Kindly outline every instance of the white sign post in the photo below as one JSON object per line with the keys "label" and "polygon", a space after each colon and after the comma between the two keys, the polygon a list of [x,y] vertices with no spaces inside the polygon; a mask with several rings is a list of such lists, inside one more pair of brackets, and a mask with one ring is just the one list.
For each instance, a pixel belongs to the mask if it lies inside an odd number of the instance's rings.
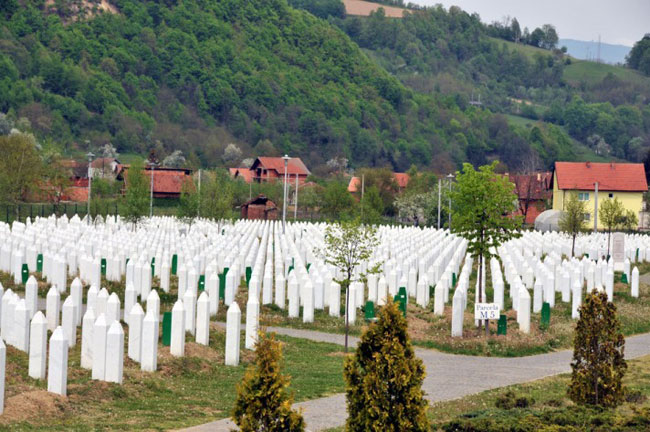
{"label": "white sign post", "polygon": [[500,315],[500,309],[498,304],[494,303],[475,303],[475,320],[490,320],[499,319]]}
{"label": "white sign post", "polygon": [[612,234],[612,257],[614,261],[615,270],[621,269],[625,259],[625,234],[621,232],[616,232]]}

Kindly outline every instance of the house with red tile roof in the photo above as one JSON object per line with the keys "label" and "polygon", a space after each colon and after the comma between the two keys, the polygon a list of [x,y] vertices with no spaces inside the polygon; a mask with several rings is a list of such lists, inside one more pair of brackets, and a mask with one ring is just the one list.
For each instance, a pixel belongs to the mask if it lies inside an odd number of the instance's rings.
{"label": "house with red tile roof", "polygon": [[518,197],[518,211],[514,214],[524,216],[524,223],[532,225],[539,214],[546,210],[550,206],[553,195],[552,192],[552,172],[536,172],[538,173],[518,174],[505,174],[508,178],[515,186],[515,192]]}
{"label": "house with red tile roof", "polygon": [[[144,173],[150,183],[153,174],[153,196],[157,198],[179,198],[181,193],[184,182],[192,182],[192,169],[180,168],[158,167],[152,170],[151,167],[147,166]],[[125,175],[124,187],[128,189],[128,175]],[[129,167],[123,168],[128,172]]]}
{"label": "house with red tile roof", "polygon": [[[553,174],[553,209],[563,211],[566,203],[571,195],[575,195],[580,200],[586,202],[587,211],[584,215],[584,220],[588,226],[593,227],[594,223],[595,203],[596,194],[598,194],[598,202],[599,208],[604,200],[618,198],[622,203],[625,209],[633,211],[640,220],[644,193],[648,191],[644,165],[640,163],[616,163],[572,162],[556,162]],[[605,228],[599,223],[597,229]]]}
{"label": "house with red tile roof", "polygon": [[[393,177],[395,181],[399,188],[400,192],[404,190],[408,185],[410,178],[407,173],[393,173]],[[348,192],[352,193],[356,193],[361,191],[362,183],[360,177],[351,177],[348,186]]]}
{"label": "house with red tile roof", "polygon": [[[250,170],[252,173],[252,181],[259,183],[266,182],[272,182],[278,179],[282,181],[285,171],[285,163],[282,157],[258,157],[251,166]],[[297,176],[299,184],[303,184],[311,173],[310,172],[300,158],[292,158],[288,160],[287,169],[287,174],[295,184],[295,179]]]}
{"label": "house with red tile roof", "polygon": [[229,173],[233,179],[242,179],[249,184],[253,182],[253,171],[248,168],[239,167],[237,168],[229,168]]}

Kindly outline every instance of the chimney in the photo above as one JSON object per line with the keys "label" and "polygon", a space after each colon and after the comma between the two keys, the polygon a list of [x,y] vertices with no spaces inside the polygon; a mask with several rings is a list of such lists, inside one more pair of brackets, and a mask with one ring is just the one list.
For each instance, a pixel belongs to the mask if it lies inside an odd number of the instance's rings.
{"label": "chimney", "polygon": [[538,182],[541,181],[541,174],[539,173],[537,173],[537,180]]}
{"label": "chimney", "polygon": [[586,167],[589,168],[590,168],[590,163],[588,160],[586,163]]}

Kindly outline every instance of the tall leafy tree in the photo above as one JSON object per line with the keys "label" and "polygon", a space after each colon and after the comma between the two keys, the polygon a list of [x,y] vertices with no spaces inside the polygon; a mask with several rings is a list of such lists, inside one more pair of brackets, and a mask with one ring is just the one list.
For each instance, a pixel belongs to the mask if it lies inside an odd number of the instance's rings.
{"label": "tall leafy tree", "polygon": [[609,301],[606,293],[595,290],[586,296],[584,304],[580,308],[580,317],[575,330],[573,360],[571,364],[572,370],[571,384],[568,390],[569,397],[575,402],[579,404],[613,407],[618,405],[624,400],[624,390],[622,382],[627,366],[624,357],[624,348],[625,340],[621,332],[621,325],[616,312],[616,307],[613,302]]}
{"label": "tall leafy tree", "polygon": [[11,203],[15,203],[25,199],[28,193],[40,186],[38,183],[43,181],[42,176],[44,170],[42,162],[35,142],[31,136],[23,134],[16,134],[8,136],[0,136],[0,201]]}
{"label": "tall leafy tree", "polygon": [[[518,231],[521,225],[520,217],[512,215],[517,209],[517,197],[514,191],[514,185],[504,176],[498,175],[494,171],[499,162],[495,161],[491,164],[482,166],[476,171],[472,165],[467,163],[463,164],[463,170],[456,173],[456,184],[451,193],[452,203],[452,232],[456,233],[468,240],[468,252],[474,257],[478,257],[479,279],[479,288],[476,299],[481,299],[483,290],[482,281],[482,264],[484,260],[488,261],[493,255],[492,251],[504,242],[521,235]],[[488,320],[486,320],[486,334],[489,334]]]}
{"label": "tall leafy tree", "polygon": [[359,281],[365,282],[367,274],[378,273],[380,263],[375,264],[364,272],[358,271],[362,263],[368,261],[379,242],[376,235],[376,227],[361,224],[359,218],[348,221],[343,221],[338,224],[327,226],[325,233],[325,247],[318,252],[325,262],[339,270],[342,278],[333,280],[338,283],[345,292],[345,348],[347,353],[348,344],[349,324],[348,314],[350,293],[349,289],[352,282]]}
{"label": "tall leafy tree", "polygon": [[226,171],[221,169],[211,171],[205,171],[202,176],[202,181],[198,205],[198,211],[200,216],[217,220],[222,219],[231,218],[233,209],[234,202],[235,184]]}
{"label": "tall leafy tree", "polygon": [[586,229],[585,226],[584,216],[586,212],[586,202],[578,200],[577,196],[572,193],[565,204],[564,210],[559,221],[559,229],[568,234],[572,237],[572,246],[571,255],[573,258],[575,251],[575,240],[578,234],[582,232]]}
{"label": "tall leafy tree", "polygon": [[621,201],[616,197],[613,199],[605,199],[600,205],[598,212],[600,220],[607,230],[608,236],[608,243],[607,254],[609,257],[610,249],[611,232],[621,224],[625,215],[625,209]]}
{"label": "tall leafy tree", "polygon": [[148,214],[150,201],[150,181],[144,172],[144,164],[142,160],[136,160],[128,169],[126,175],[126,191],[124,199],[124,211],[123,215],[126,220],[135,224],[142,218]]}
{"label": "tall leafy tree", "polygon": [[305,423],[301,413],[291,409],[293,398],[287,391],[290,383],[289,377],[281,373],[282,361],[282,348],[280,342],[275,339],[275,334],[267,335],[260,331],[255,350],[255,361],[247,370],[242,382],[238,385],[237,396],[233,412],[233,419],[242,432],[299,432],[305,430]]}
{"label": "tall leafy tree", "polygon": [[407,322],[395,303],[390,300],[379,312],[377,322],[370,325],[363,335],[354,356],[346,358],[344,369],[344,375],[346,382],[346,396],[348,408],[347,430],[354,432],[377,431],[395,432],[406,431],[416,432],[430,430],[426,414],[427,404],[421,388],[425,373],[422,361],[416,357],[407,332]]}

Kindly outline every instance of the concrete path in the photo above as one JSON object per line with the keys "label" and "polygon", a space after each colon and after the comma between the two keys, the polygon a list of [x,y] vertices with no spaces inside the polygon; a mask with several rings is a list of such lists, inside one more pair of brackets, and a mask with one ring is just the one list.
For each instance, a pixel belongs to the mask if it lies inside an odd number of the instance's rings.
{"label": "concrete path", "polygon": [[[504,358],[468,356],[448,354],[426,349],[416,348],[416,355],[423,360],[426,370],[426,377],[422,386],[430,402],[450,400],[492,389],[535,380],[554,375],[569,372],[572,355],[572,351],[568,350],[526,357]],[[346,415],[345,394],[336,395],[298,403],[294,407],[302,408],[308,431],[318,431],[345,425]],[[267,331],[294,337],[343,345],[345,338],[341,335],[305,330],[274,327],[266,327]],[[625,357],[629,359],[650,354],[650,333],[626,338]],[[233,430],[237,426],[229,419],[224,419],[183,430],[189,432],[225,432]],[[359,339],[350,337],[350,346],[355,346]]]}

